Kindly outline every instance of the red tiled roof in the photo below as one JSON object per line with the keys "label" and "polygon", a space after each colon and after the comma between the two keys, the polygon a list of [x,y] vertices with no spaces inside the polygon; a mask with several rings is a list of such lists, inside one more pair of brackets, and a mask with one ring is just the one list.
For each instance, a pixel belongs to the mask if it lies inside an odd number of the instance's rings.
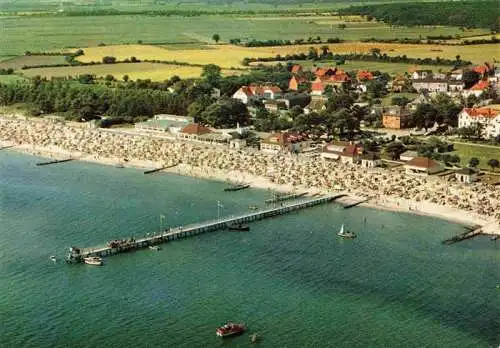
{"label": "red tiled roof", "polygon": [[474,118],[477,117],[495,118],[499,113],[497,110],[490,108],[464,108],[463,111],[465,111],[469,116]]}
{"label": "red tiled roof", "polygon": [[406,165],[428,169],[438,166],[439,166],[439,164],[433,160],[429,158],[425,157],[416,157],[406,163]]}
{"label": "red tiled roof", "polygon": [[360,70],[357,74],[357,79],[360,80],[372,80],[374,78],[372,73],[368,71],[364,71]]}
{"label": "red tiled roof", "polygon": [[254,93],[252,89],[250,87],[246,86],[242,86],[240,89],[240,91],[241,91],[247,95],[248,97],[249,95],[249,97],[254,95]]}
{"label": "red tiled roof", "polygon": [[198,123],[191,123],[184,127],[181,131],[181,133],[193,135],[200,135],[209,133],[213,132],[210,129]]}
{"label": "red tiled roof", "polygon": [[343,156],[347,156],[352,157],[360,154],[360,148],[358,145],[354,144],[349,144],[344,150],[341,154]]}
{"label": "red tiled roof", "polygon": [[300,65],[295,64],[297,65],[293,65],[291,69],[291,71],[293,74],[300,73],[298,72],[302,71],[302,66]]}
{"label": "red tiled roof", "polygon": [[490,67],[489,64],[485,63],[484,65],[481,65],[473,67],[472,70],[482,75],[484,75],[490,71]]}
{"label": "red tiled roof", "polygon": [[470,90],[483,90],[489,87],[489,82],[487,81],[480,81],[475,84],[475,85],[470,88]]}

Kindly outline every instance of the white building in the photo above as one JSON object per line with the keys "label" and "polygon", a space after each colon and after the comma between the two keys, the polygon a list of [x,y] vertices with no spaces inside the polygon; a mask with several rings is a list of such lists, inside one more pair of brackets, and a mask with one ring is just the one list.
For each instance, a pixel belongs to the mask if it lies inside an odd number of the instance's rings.
{"label": "white building", "polygon": [[481,124],[483,131],[483,136],[486,138],[493,138],[500,135],[500,109],[497,109],[489,107],[485,107],[483,108],[465,108],[459,113],[458,118],[458,124],[459,128],[471,127],[477,124]]}
{"label": "white building", "polygon": [[282,94],[282,90],[276,86],[256,86],[250,85],[252,86],[242,86],[239,90],[234,93],[232,97],[241,101],[242,103],[247,104],[252,100],[262,99],[267,100],[272,99],[272,100],[276,99],[281,98]]}

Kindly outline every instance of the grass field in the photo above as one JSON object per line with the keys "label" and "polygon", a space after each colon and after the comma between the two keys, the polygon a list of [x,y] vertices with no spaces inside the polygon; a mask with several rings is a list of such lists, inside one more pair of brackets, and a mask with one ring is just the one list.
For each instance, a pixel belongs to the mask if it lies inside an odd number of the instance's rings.
{"label": "grass field", "polygon": [[487,163],[490,159],[495,159],[500,160],[500,147],[488,147],[471,144],[460,144],[454,143],[455,153],[460,157],[462,166],[467,166],[471,158],[475,157],[480,160],[479,168],[491,170]]}
{"label": "grass field", "polygon": [[[95,46],[100,43],[113,44],[137,43],[139,39],[146,43],[185,42],[197,41],[210,42],[213,34],[218,32],[223,42],[233,38],[266,40],[271,39],[295,39],[319,36],[324,39],[334,37],[339,37],[345,40],[356,40],[373,37],[382,38],[410,37],[415,38],[428,35],[453,35],[462,33],[458,28],[446,27],[422,27],[406,28],[402,27],[392,28],[382,23],[372,22],[347,22],[347,28],[343,30],[338,28],[338,23],[344,22],[338,17],[331,16],[317,17],[268,17],[260,16],[252,17],[207,15],[193,18],[135,15],[123,15],[121,16],[84,16],[80,17],[46,16],[42,17],[20,16],[0,17],[0,36],[2,40],[0,47],[0,55],[19,55],[27,51],[43,51],[73,47]],[[479,35],[485,33],[481,28],[470,33]]]}
{"label": "grass field", "polygon": [[20,81],[25,80],[25,78],[17,75],[0,75],[0,83],[11,83]]}
{"label": "grass field", "polygon": [[[446,71],[451,70],[449,66],[421,65],[416,65],[400,63],[371,62],[368,61],[347,61],[342,65],[337,66],[346,71],[364,70],[373,71],[380,71],[388,73],[392,75],[397,74],[402,74],[409,71],[413,68],[424,69],[428,69],[436,71],[441,70]],[[335,66],[335,61],[326,61],[316,62],[308,60],[309,61],[295,61],[293,62],[308,68],[315,66],[323,67],[324,66]]]}
{"label": "grass field", "polygon": [[[122,79],[123,75],[128,75],[130,79],[134,80],[139,79],[150,79],[153,81],[162,81],[170,78],[175,75],[185,78],[190,78],[199,77],[201,72],[201,68],[188,66],[171,65],[156,63],[147,63],[125,63],[101,65],[85,66],[60,67],[48,68],[38,68],[23,70],[22,72],[24,76],[31,77],[38,75],[45,77],[59,77],[76,76],[84,74],[93,74],[99,77],[103,77],[109,74],[114,76],[117,79]],[[222,70],[223,74],[228,75],[239,73],[238,71]]]}
{"label": "grass field", "polygon": [[55,64],[67,64],[64,56],[49,56],[41,55],[39,56],[22,56],[3,61],[0,62],[0,69],[6,69],[11,68],[15,70],[20,69],[24,66],[44,65]]}

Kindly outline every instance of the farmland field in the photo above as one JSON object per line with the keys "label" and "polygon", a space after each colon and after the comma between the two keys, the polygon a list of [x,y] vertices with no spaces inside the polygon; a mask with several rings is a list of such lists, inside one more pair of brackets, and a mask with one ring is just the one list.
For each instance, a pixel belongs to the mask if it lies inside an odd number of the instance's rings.
{"label": "farmland field", "polygon": [[[339,37],[346,40],[356,40],[373,37],[382,38],[410,37],[415,38],[428,35],[453,35],[462,33],[458,28],[446,27],[421,27],[407,28],[401,27],[393,28],[382,23],[372,22],[346,22],[347,28],[342,30],[337,25],[342,22],[338,16],[310,17],[246,17],[207,15],[194,18],[138,15],[122,15],[118,16],[86,16],[76,17],[54,16],[18,16],[0,17],[0,37],[2,41],[0,47],[0,55],[19,55],[27,51],[43,51],[73,47],[96,46],[100,43],[111,44],[133,44],[141,40],[145,43],[210,42],[213,34],[218,32],[223,42],[233,38],[266,40],[271,39],[296,39],[319,36],[324,39],[334,37]],[[488,32],[482,29],[476,29],[467,35],[478,35]]]}
{"label": "farmland field", "polygon": [[22,56],[3,61],[0,62],[0,69],[6,69],[11,68],[15,70],[20,69],[24,66],[45,65],[54,64],[52,65],[59,64],[67,64],[64,56],[50,56],[40,55],[38,56],[34,55],[32,56]]}
{"label": "farmland field", "polygon": [[[134,80],[139,79],[150,79],[154,81],[162,81],[170,78],[175,75],[185,78],[190,78],[199,77],[201,72],[201,67],[184,66],[156,63],[144,63],[129,63],[109,64],[86,66],[56,67],[52,68],[38,68],[23,70],[22,73],[24,76],[31,77],[38,75],[45,77],[59,77],[76,76],[84,74],[92,74],[98,77],[103,77],[107,75],[112,75],[117,79],[121,79],[124,75],[128,75],[130,79]],[[238,72],[223,69],[222,74],[231,75]]]}
{"label": "farmland field", "polygon": [[[83,62],[101,61],[103,56],[115,56],[119,61],[134,56],[139,59],[159,60],[185,62],[193,64],[216,64],[224,68],[241,67],[241,61],[246,57],[273,57],[279,54],[283,56],[307,51],[310,46],[306,45],[298,45],[252,48],[229,45],[209,45],[212,49],[169,50],[159,46],[145,45],[118,45],[114,46],[92,47],[83,48],[85,53],[77,59]],[[485,45],[454,46],[436,45],[413,45],[391,44],[367,43],[353,42],[327,45],[333,53],[368,53],[373,48],[379,48],[382,52],[392,56],[405,54],[409,57],[422,58],[428,57],[433,58],[437,56],[444,58],[454,59],[458,53],[463,59],[479,63],[498,57],[500,45],[489,44]],[[323,45],[310,45],[319,48]]]}

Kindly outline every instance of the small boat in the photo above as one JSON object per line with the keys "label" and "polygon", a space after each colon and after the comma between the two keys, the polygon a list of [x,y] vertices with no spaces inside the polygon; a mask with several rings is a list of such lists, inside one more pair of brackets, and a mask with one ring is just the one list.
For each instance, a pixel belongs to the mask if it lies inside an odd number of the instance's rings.
{"label": "small boat", "polygon": [[162,249],[158,246],[149,246],[149,249],[154,251],[158,251]]}
{"label": "small boat", "polygon": [[344,224],[342,224],[340,231],[336,234],[339,236],[345,238],[353,239],[357,237],[355,233],[344,229]]}
{"label": "small boat", "polygon": [[248,184],[238,184],[240,185],[235,185],[224,189],[224,191],[235,191],[245,189],[250,187],[250,185]]}
{"label": "small boat", "polygon": [[94,257],[88,257],[84,258],[84,263],[87,264],[92,265],[96,265],[100,266],[104,264],[103,263],[102,258],[97,256],[92,256]]}
{"label": "small boat", "polygon": [[216,329],[216,335],[220,337],[226,337],[243,333],[246,329],[245,325],[243,324],[236,324],[231,322],[227,322],[227,323],[220,327]]}
{"label": "small boat", "polygon": [[251,343],[255,343],[259,341],[260,340],[260,336],[259,336],[255,333],[251,335],[250,338],[251,339]]}
{"label": "small boat", "polygon": [[56,262],[57,260],[56,256],[52,255],[51,254],[50,259],[51,261]]}
{"label": "small boat", "polygon": [[249,208],[251,210],[258,210],[259,209],[258,206],[252,205],[250,205]]}
{"label": "small boat", "polygon": [[227,226],[229,230],[242,231],[249,231],[249,229],[250,229],[248,225],[240,224],[228,224]]}

